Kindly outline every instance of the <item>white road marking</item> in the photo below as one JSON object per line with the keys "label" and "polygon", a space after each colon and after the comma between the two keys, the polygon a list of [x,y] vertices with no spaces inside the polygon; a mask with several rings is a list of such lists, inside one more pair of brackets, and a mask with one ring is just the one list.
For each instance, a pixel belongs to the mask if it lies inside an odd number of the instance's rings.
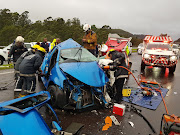
{"label": "white road marking", "polygon": [[14,73],[14,71],[10,72],[0,73],[0,75],[12,73]]}

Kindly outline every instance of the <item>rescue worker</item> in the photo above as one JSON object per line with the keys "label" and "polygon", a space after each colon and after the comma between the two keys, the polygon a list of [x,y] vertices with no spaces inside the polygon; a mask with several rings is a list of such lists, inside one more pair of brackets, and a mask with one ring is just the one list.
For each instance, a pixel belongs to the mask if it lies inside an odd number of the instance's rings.
{"label": "rescue worker", "polygon": [[56,38],[56,40],[55,38],[51,44],[50,50],[51,50],[57,45],[60,43],[61,43],[60,38]]}
{"label": "rescue worker", "polygon": [[47,42],[47,38],[44,38],[44,40],[41,44],[41,48],[42,47],[47,51],[45,52],[49,52],[49,44]]}
{"label": "rescue worker", "polygon": [[40,46],[38,45],[34,45],[33,48],[32,46],[30,51],[28,51],[24,52],[18,59],[16,62],[15,68],[15,72],[16,71],[18,75],[18,79],[15,86],[14,92],[15,98],[16,96],[17,95],[21,92],[23,81],[22,77],[21,79],[19,75],[20,74],[19,70],[19,66],[25,57],[31,55],[31,54],[35,54],[35,52],[36,52],[39,47],[40,49]]}
{"label": "rescue worker", "polygon": [[45,55],[46,51],[44,48],[40,47],[39,47],[35,53],[36,54],[32,54],[28,56],[27,56],[24,58],[19,66],[20,76],[23,80],[23,84],[21,84],[21,86],[23,85],[22,91],[20,96],[33,93],[35,92],[36,84],[36,77],[35,75],[36,71],[41,70],[39,69],[42,63],[44,55]]}
{"label": "rescue worker", "polygon": [[[22,36],[18,36],[15,40],[15,44],[13,44],[9,52],[8,57],[8,64],[10,62],[12,54],[13,56],[13,60],[14,68],[16,63],[16,62],[19,57],[26,51],[27,51],[27,49],[24,45],[24,38]],[[15,79],[16,81],[18,76],[15,70]]]}
{"label": "rescue worker", "polygon": [[91,26],[89,24],[85,24],[83,27],[84,32],[85,30],[85,35],[84,35],[82,40],[83,42],[84,48],[85,48],[94,55],[96,56],[97,37],[95,32],[91,30]]}
{"label": "rescue worker", "polygon": [[127,70],[123,68],[119,68],[118,66],[122,66],[127,68],[127,66],[125,60],[125,55],[121,52],[115,51],[117,50],[112,49],[111,51],[110,49],[108,56],[109,56],[112,61],[113,59],[113,63],[109,64],[111,65],[110,68],[111,70],[115,70],[114,75],[115,79],[115,83],[116,93],[114,98],[117,103],[121,103],[122,99],[123,95],[122,97],[122,92],[125,79],[126,78],[128,77],[128,72]]}

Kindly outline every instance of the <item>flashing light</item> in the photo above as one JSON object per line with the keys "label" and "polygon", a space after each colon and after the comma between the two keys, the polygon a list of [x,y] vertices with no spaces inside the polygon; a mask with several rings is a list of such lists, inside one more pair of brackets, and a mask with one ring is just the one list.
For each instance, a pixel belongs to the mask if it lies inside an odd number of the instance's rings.
{"label": "flashing light", "polygon": [[155,58],[154,54],[153,56],[152,54],[151,58]]}
{"label": "flashing light", "polygon": [[170,61],[176,61],[177,59],[177,57],[175,56],[171,56],[170,59]]}
{"label": "flashing light", "polygon": [[153,40],[149,40],[149,43],[153,43]]}
{"label": "flashing light", "polygon": [[170,41],[164,41],[164,43],[168,43]]}

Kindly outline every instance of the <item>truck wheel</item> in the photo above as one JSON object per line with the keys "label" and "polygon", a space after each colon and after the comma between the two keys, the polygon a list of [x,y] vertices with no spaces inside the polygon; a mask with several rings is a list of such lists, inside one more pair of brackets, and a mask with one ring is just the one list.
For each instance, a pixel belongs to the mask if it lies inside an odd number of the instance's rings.
{"label": "truck wheel", "polygon": [[141,65],[141,71],[144,71],[145,70],[145,66],[146,66],[144,62],[142,60]]}
{"label": "truck wheel", "polygon": [[2,59],[4,58],[0,57],[0,65],[3,65],[4,60]]}
{"label": "truck wheel", "polygon": [[169,67],[169,73],[172,74],[173,74],[176,68],[176,64],[175,66]]}

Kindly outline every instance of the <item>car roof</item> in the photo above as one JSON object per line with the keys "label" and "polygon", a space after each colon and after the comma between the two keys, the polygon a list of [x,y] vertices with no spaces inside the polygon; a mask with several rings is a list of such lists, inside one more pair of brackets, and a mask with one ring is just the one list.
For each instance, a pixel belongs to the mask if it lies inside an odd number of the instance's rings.
{"label": "car roof", "polygon": [[62,42],[56,46],[59,47],[61,49],[65,49],[74,48],[83,47],[81,45],[72,39],[71,38],[67,40],[63,42]]}

